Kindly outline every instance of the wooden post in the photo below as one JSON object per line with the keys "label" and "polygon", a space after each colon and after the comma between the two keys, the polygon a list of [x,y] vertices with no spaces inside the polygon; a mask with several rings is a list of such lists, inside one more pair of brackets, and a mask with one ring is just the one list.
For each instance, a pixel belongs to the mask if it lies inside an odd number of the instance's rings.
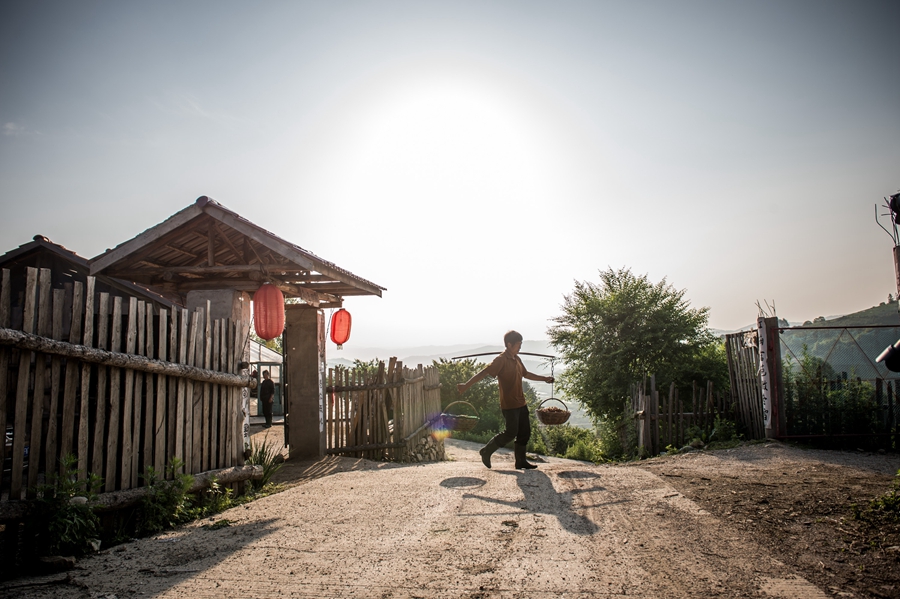
{"label": "wooden post", "polygon": [[[895,269],[895,280],[897,292],[897,297],[900,298],[900,246],[895,245],[893,249],[893,253]],[[898,300],[898,310],[900,310],[900,300]]]}
{"label": "wooden post", "polygon": [[656,387],[655,374],[651,378],[650,413],[650,454],[652,456],[658,455],[660,451],[659,438],[659,393]]}
{"label": "wooden post", "polygon": [[758,318],[759,346],[761,365],[761,380],[763,395],[765,432],[766,438],[775,438],[786,433],[786,420],[781,392],[781,358],[778,322],[776,317]]}
{"label": "wooden post", "polygon": [[287,378],[288,412],[290,420],[289,440],[289,454],[291,458],[320,457],[325,455],[326,442],[324,424],[325,325],[323,311],[304,305],[289,305],[286,314],[285,350],[289,356]]}

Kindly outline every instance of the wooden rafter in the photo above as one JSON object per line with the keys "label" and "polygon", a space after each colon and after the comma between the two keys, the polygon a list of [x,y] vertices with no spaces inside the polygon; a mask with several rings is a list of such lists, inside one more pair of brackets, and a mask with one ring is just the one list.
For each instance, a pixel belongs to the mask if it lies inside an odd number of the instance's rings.
{"label": "wooden rafter", "polygon": [[232,252],[236,260],[241,261],[242,253],[237,250],[237,249],[230,240],[225,232],[215,220],[212,220],[213,225],[218,233],[220,237],[225,244]]}

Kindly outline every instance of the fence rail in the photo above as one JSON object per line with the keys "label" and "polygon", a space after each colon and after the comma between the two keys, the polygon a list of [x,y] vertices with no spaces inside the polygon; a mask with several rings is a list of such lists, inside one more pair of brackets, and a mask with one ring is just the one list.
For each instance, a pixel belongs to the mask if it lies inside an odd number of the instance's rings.
{"label": "fence rail", "polygon": [[[12,306],[10,272],[4,269],[0,281],[0,430],[5,431],[6,443],[0,446],[0,501],[28,499],[47,475],[59,470],[62,457],[73,453],[81,478],[92,472],[103,479],[103,492],[141,487],[148,466],[162,473],[173,457],[184,461],[183,471],[191,474],[243,464],[242,392],[251,379],[233,374],[240,358],[240,330],[229,320],[211,321],[207,310],[160,310],[158,316],[137,298],[110,297],[108,293],[96,294],[93,276],[69,289],[52,289],[50,270],[27,268],[24,297],[17,299],[22,310],[21,331],[10,328]],[[71,306],[71,313],[64,313],[64,306]]]}
{"label": "fence rail", "polygon": [[420,365],[415,369],[406,368],[395,358],[391,358],[386,366],[382,361],[374,368],[330,368],[327,377],[325,422],[326,430],[326,453],[381,460],[410,461],[443,458],[443,444],[430,438],[431,426],[440,412],[440,387],[438,370],[434,366],[424,367]]}

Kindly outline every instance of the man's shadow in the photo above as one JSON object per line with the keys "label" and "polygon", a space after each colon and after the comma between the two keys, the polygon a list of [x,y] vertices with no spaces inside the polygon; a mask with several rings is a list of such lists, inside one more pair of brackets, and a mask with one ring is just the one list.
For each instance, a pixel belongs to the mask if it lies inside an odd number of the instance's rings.
{"label": "man's shadow", "polygon": [[[498,474],[515,477],[517,484],[523,495],[523,500],[510,501],[473,493],[464,493],[463,498],[476,499],[490,503],[516,508],[516,511],[505,513],[509,515],[527,513],[554,515],[567,532],[580,535],[590,535],[599,531],[599,527],[587,517],[577,512],[574,503],[574,496],[581,493],[606,490],[601,485],[560,493],[555,489],[549,476],[538,470],[526,471],[512,470],[514,471],[498,470]],[[442,486],[456,488],[474,487],[483,485],[485,481],[478,479],[467,479],[468,484],[454,484],[450,478],[441,483]],[[485,515],[481,513],[461,514],[463,516]],[[480,485],[471,484],[475,480],[481,481]],[[561,472],[561,476],[567,473]]]}

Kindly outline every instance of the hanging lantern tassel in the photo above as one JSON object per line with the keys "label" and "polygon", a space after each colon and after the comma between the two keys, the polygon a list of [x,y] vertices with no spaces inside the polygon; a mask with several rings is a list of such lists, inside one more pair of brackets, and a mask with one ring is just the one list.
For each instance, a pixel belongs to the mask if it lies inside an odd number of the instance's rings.
{"label": "hanging lantern tassel", "polygon": [[255,293],[253,299],[253,320],[257,336],[267,341],[281,336],[285,325],[285,313],[283,292],[274,285],[265,282]]}
{"label": "hanging lantern tassel", "polygon": [[337,345],[337,349],[342,349],[342,345],[349,339],[350,335],[352,319],[350,314],[347,310],[342,308],[333,314],[331,322],[331,340]]}

